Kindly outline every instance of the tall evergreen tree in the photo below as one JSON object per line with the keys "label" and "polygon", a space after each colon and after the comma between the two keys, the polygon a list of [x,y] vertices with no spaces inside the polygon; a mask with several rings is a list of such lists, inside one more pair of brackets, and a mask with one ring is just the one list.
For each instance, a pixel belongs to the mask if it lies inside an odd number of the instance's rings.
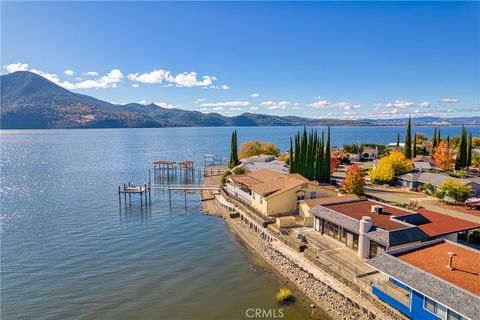
{"label": "tall evergreen tree", "polygon": [[413,157],[414,159],[417,155],[417,135],[418,134],[414,133],[413,149],[412,152],[413,150]]}
{"label": "tall evergreen tree", "polygon": [[437,147],[438,145],[441,141],[441,131],[439,128],[437,134],[437,140],[436,138],[437,143]]}
{"label": "tall evergreen tree", "polygon": [[435,127],[434,133],[432,139],[432,147],[433,149],[437,147],[438,143],[437,140],[437,128]]}
{"label": "tall evergreen tree", "polygon": [[325,151],[324,170],[324,174],[323,181],[329,183],[330,183],[330,175],[331,177],[330,170],[331,154],[330,135],[330,127],[328,127],[327,130],[327,137]]}
{"label": "tall evergreen tree", "polygon": [[235,129],[232,133],[231,138],[231,149],[230,154],[229,167],[232,168],[238,165],[239,163],[237,145],[237,133]]}
{"label": "tall evergreen tree", "polygon": [[294,169],[295,162],[293,150],[293,146],[292,139],[290,136],[290,141],[289,158],[289,172],[291,173],[295,172],[295,167]]}
{"label": "tall evergreen tree", "polygon": [[446,139],[448,147],[449,145],[450,147],[450,139],[449,134]]}
{"label": "tall evergreen tree", "polygon": [[400,133],[398,133],[397,136],[396,146],[396,150],[398,150],[400,145]]}
{"label": "tall evergreen tree", "polygon": [[457,151],[455,166],[455,169],[458,170],[464,169],[467,165],[467,135],[464,126],[462,126],[462,130],[461,132],[460,139]]}
{"label": "tall evergreen tree", "polygon": [[472,133],[470,133],[469,136],[467,143],[467,153],[466,166],[467,168],[471,166],[472,160],[472,151],[473,147],[472,144],[473,142]]}
{"label": "tall evergreen tree", "polygon": [[412,157],[412,150],[411,131],[411,117],[409,117],[406,133],[405,139],[404,152],[405,156],[407,159],[411,159]]}

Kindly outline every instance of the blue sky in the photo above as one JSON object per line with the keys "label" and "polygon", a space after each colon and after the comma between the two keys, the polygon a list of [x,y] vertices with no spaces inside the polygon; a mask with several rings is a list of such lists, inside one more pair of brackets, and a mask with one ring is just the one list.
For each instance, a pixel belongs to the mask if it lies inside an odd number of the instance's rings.
{"label": "blue sky", "polygon": [[51,3],[1,2],[1,61],[3,74],[17,70],[32,70],[71,90],[116,103],[137,102],[233,115],[248,112],[316,117],[359,118],[368,117],[381,118],[430,115],[439,116],[471,116],[480,114],[480,43],[480,4],[476,2],[235,2],[182,3],[162,2],[55,2]]}

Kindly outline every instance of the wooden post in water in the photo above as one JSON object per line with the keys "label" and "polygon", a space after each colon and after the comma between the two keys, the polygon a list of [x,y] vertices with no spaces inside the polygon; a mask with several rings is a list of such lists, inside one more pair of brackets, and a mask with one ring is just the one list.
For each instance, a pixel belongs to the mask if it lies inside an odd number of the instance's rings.
{"label": "wooden post in water", "polygon": [[171,210],[172,204],[171,193],[171,189],[169,188],[168,187],[169,197],[169,204]]}
{"label": "wooden post in water", "polygon": [[185,203],[185,207],[187,207],[187,191],[185,187],[184,192],[184,197]]}

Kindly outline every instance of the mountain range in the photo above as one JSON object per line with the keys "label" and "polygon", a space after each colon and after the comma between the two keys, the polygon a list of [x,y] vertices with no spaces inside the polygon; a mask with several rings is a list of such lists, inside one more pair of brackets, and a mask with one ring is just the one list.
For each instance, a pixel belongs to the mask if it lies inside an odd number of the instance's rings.
{"label": "mountain range", "polygon": [[[72,92],[60,86],[37,74],[26,71],[19,71],[1,76],[1,129],[39,129],[62,128],[123,128],[146,127],[195,127],[226,126],[297,126],[301,125],[318,126],[329,126],[394,125],[404,125],[407,119],[396,119],[380,120],[376,119],[342,120],[328,118],[322,119],[313,119],[294,116],[277,116],[261,114],[245,113],[237,116],[229,117],[216,113],[203,113],[191,110],[163,108],[155,104],[146,105],[135,103],[120,105],[114,104],[85,95]],[[425,125],[434,124],[480,124],[480,117],[453,118],[421,117],[413,119],[414,123]]]}

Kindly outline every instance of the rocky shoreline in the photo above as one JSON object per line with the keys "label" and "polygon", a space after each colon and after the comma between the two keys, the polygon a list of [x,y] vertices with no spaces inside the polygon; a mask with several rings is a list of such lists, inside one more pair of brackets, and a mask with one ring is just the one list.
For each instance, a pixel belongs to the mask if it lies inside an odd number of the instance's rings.
{"label": "rocky shoreline", "polygon": [[241,241],[257,255],[267,262],[289,282],[293,284],[312,300],[326,313],[334,319],[345,319],[352,320],[369,319],[369,315],[333,290],[304,270],[270,246],[266,240],[262,239],[251,229],[236,219],[225,218],[225,220],[230,229],[239,237]]}

